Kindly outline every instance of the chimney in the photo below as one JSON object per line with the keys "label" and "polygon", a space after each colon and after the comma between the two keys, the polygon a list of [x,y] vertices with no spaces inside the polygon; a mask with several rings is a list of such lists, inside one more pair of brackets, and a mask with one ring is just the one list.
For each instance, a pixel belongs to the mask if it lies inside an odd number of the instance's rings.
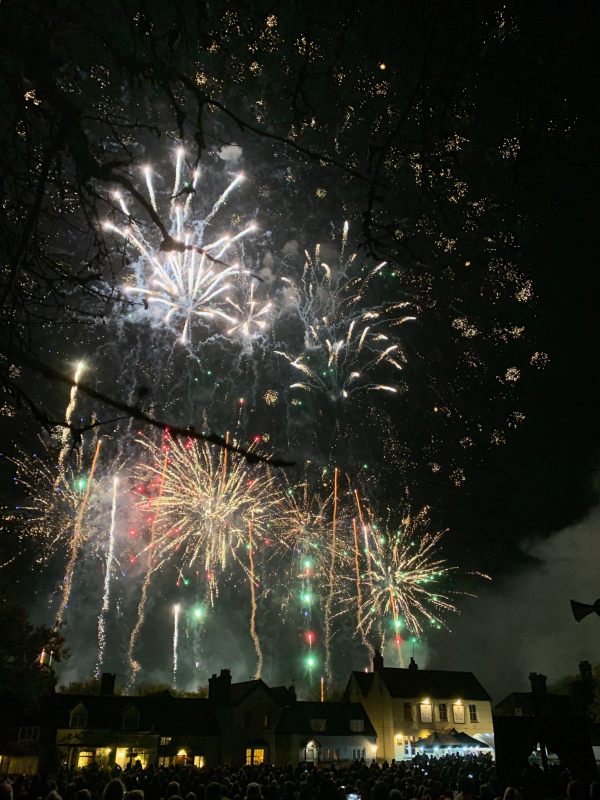
{"label": "chimney", "polygon": [[379,673],[383,672],[384,666],[384,662],[383,657],[379,650],[375,650],[373,658],[373,672],[379,672]]}
{"label": "chimney", "polygon": [[579,662],[579,670],[582,682],[589,683],[593,682],[593,678],[592,667],[590,662],[586,660]]}
{"label": "chimney", "polygon": [[531,685],[532,694],[536,696],[547,695],[547,689],[546,682],[547,678],[545,675],[538,673],[533,673],[533,672],[529,674],[529,678]]}
{"label": "chimney", "polygon": [[116,674],[112,673],[102,673],[101,678],[99,691],[99,695],[110,696],[114,695],[115,684],[116,680]]}
{"label": "chimney", "polygon": [[222,669],[219,676],[213,674],[208,682],[208,699],[216,704],[225,705],[229,703],[231,692],[231,673],[229,669]]}
{"label": "chimney", "polygon": [[411,657],[408,669],[414,671],[418,670],[418,664],[415,662],[414,657]]}

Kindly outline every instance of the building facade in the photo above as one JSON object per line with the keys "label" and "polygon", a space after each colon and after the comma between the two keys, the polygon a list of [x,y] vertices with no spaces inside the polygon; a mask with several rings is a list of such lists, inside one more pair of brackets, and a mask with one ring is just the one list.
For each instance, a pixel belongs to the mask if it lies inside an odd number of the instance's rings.
{"label": "building facade", "polygon": [[420,670],[413,658],[408,668],[385,668],[381,653],[375,653],[372,672],[352,672],[346,690],[346,700],[362,703],[377,733],[377,756],[379,760],[400,760],[412,757],[419,748],[419,742],[434,733],[447,733],[453,730],[472,737],[486,747],[494,747],[491,697],[472,673],[441,670]]}
{"label": "building facade", "polygon": [[79,770],[94,763],[109,767],[117,765],[124,769],[138,765],[145,767],[279,764],[283,766],[308,761],[339,761],[374,758],[376,746],[375,731],[362,705],[349,703],[307,703],[298,701],[293,687],[269,687],[261,679],[232,684],[230,670],[224,669],[210,678],[208,698],[178,698],[165,691],[145,696],[123,696],[114,693],[114,675],[103,674],[99,694],[53,694],[34,717],[26,717],[17,709],[9,726],[0,724],[0,774],[34,774],[40,771],[54,771],[59,765]]}

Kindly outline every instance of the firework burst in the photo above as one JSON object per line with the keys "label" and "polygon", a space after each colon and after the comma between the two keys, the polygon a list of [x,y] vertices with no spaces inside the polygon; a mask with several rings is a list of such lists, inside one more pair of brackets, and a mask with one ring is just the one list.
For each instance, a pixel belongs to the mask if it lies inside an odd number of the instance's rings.
{"label": "firework burst", "polygon": [[295,282],[289,278],[283,279],[293,292],[299,315],[305,329],[304,352],[296,356],[280,350],[275,352],[288,361],[294,370],[300,372],[301,380],[291,384],[290,388],[321,393],[333,401],[344,400],[359,392],[369,391],[398,392],[396,383],[378,383],[373,374],[386,366],[401,372],[406,359],[400,343],[388,330],[417,318],[408,312],[409,302],[369,305],[367,295],[369,284],[387,265],[383,261],[367,271],[355,269],[356,253],[347,258],[345,254],[349,225],[345,222],[338,264],[334,267],[322,262],[319,245],[312,257],[307,253],[301,281]]}
{"label": "firework burst", "polygon": [[121,226],[105,221],[104,228],[119,235],[135,248],[150,274],[134,286],[127,286],[124,291],[143,300],[145,305],[158,306],[165,324],[175,323],[180,332],[179,337],[183,343],[189,343],[194,321],[223,322],[231,330],[236,330],[260,316],[254,307],[249,313],[227,295],[235,288],[232,279],[248,274],[237,261],[230,263],[225,260],[241,239],[257,229],[252,224],[233,236],[222,236],[213,241],[205,242],[206,228],[234,190],[245,178],[239,173],[216,201],[206,216],[200,218],[194,214],[193,199],[198,191],[200,180],[200,169],[194,169],[188,181],[184,180],[185,156],[183,148],[179,148],[176,155],[175,178],[168,204],[168,227],[160,222],[159,209],[151,166],[144,169],[147,199],[154,214],[154,221],[161,234],[159,243],[154,242],[155,234],[146,233],[140,222],[133,217],[127,201],[120,192],[115,192],[114,197],[120,211],[126,219],[126,224]]}
{"label": "firework burst", "polygon": [[248,530],[251,525],[254,542],[263,540],[267,534],[267,524],[281,499],[275,478],[263,463],[251,464],[247,459],[231,454],[225,449],[194,441],[170,440],[167,436],[160,447],[147,439],[140,440],[148,457],[148,463],[140,467],[138,477],[147,482],[151,494],[156,495],[147,502],[154,530],[153,559],[158,567],[172,560],[187,567],[198,566],[214,581],[216,571],[224,570],[230,557],[237,558],[240,548],[247,547]]}
{"label": "firework burst", "polygon": [[359,610],[362,628],[365,634],[383,624],[385,619],[391,620],[397,641],[401,630],[404,626],[412,633],[418,635],[422,633],[424,624],[444,626],[444,615],[457,610],[447,589],[438,588],[457,568],[449,565],[439,554],[439,545],[445,531],[433,533],[428,532],[428,508],[426,507],[413,516],[406,512],[399,525],[394,527],[387,523],[382,526],[369,522],[361,524],[363,543],[362,604]]}

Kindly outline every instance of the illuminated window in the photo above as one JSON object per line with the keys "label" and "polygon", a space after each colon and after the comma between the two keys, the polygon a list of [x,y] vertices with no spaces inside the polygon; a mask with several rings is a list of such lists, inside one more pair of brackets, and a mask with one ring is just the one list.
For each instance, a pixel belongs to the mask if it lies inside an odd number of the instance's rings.
{"label": "illuminated window", "polygon": [[246,748],[246,765],[249,766],[264,764],[266,756],[266,752],[264,748]]}
{"label": "illuminated window", "polygon": [[426,723],[432,723],[432,703],[421,703],[419,706],[420,712],[420,716],[421,722]]}
{"label": "illuminated window", "polygon": [[479,721],[478,720],[477,709],[476,704],[469,704],[468,708],[469,710],[469,719],[471,723],[475,723]]}
{"label": "illuminated window", "polygon": [[317,732],[324,732],[326,729],[326,720],[321,718],[314,718],[310,720],[310,726],[312,731]]}
{"label": "illuminated window", "polygon": [[321,761],[325,761],[330,762],[339,760],[339,750],[334,748],[322,748],[319,754]]}
{"label": "illuminated window", "polygon": [[364,732],[364,720],[360,719],[350,719],[350,730],[357,733],[360,732]]}
{"label": "illuminated window", "polygon": [[78,754],[77,764],[77,768],[83,768],[89,765],[94,761],[95,757],[95,751],[89,750],[80,750]]}
{"label": "illuminated window", "polygon": [[453,714],[454,722],[460,724],[464,724],[465,720],[465,710],[463,704],[453,704]]}
{"label": "illuminated window", "polygon": [[160,738],[160,745],[162,746],[166,746],[170,744],[172,740],[172,737],[168,736],[164,736]]}
{"label": "illuminated window", "polygon": [[440,703],[439,706],[439,720],[444,722],[449,720],[448,719],[448,714],[447,705],[444,703]]}
{"label": "illuminated window", "polygon": [[413,718],[412,713],[412,707],[410,703],[408,702],[404,702],[403,705],[403,710],[404,720],[407,721],[412,721]]}
{"label": "illuminated window", "polygon": [[87,726],[87,722],[88,716],[87,711],[83,705],[81,703],[72,710],[70,714],[69,727],[72,728],[84,728]]}
{"label": "illuminated window", "polygon": [[204,756],[200,755],[196,755],[195,757],[194,755],[194,767],[199,768],[203,768],[205,763],[205,761]]}

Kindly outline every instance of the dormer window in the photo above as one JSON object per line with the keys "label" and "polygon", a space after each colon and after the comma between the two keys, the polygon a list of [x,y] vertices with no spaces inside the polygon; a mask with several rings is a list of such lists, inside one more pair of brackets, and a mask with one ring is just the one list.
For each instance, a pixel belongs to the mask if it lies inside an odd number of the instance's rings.
{"label": "dormer window", "polygon": [[140,722],[140,715],[138,710],[132,704],[125,709],[123,716],[123,720],[122,729],[128,731],[138,730]]}
{"label": "dormer window", "polygon": [[79,704],[72,710],[70,714],[69,725],[70,728],[83,728],[87,727],[88,713],[86,709],[83,704]]}
{"label": "dormer window", "polygon": [[350,730],[355,733],[364,732],[364,719],[350,719]]}
{"label": "dormer window", "polygon": [[326,720],[321,718],[314,718],[310,720],[310,727],[313,732],[324,732],[326,729]]}

